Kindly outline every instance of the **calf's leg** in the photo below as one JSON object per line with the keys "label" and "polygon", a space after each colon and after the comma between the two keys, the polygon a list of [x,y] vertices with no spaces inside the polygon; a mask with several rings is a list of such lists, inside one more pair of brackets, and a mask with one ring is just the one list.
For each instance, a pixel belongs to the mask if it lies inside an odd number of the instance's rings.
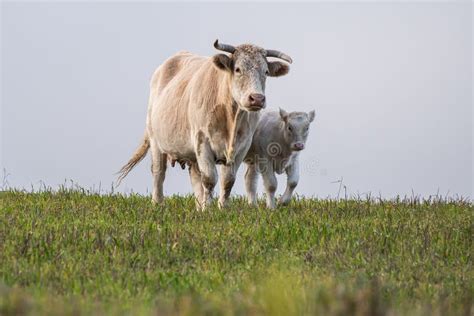
{"label": "calf's leg", "polygon": [[281,196],[280,201],[281,204],[285,205],[289,203],[291,199],[294,190],[298,183],[299,179],[299,164],[297,159],[296,159],[285,169],[287,176],[287,184],[286,189],[283,195]]}
{"label": "calf's leg", "polygon": [[275,194],[277,187],[277,179],[272,168],[268,168],[262,172],[262,176],[266,194],[266,203],[268,208],[273,209],[276,207],[275,200]]}
{"label": "calf's leg", "polygon": [[258,174],[256,164],[247,164],[247,168],[245,174],[245,184],[247,195],[248,203],[251,205],[256,205],[257,203],[256,193],[257,189]]}

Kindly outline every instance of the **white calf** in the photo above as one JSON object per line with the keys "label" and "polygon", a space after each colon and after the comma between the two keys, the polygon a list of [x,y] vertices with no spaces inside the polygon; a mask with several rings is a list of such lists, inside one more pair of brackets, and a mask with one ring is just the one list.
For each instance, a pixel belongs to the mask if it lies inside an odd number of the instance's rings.
{"label": "white calf", "polygon": [[280,200],[280,204],[288,204],[299,179],[299,165],[298,160],[299,152],[304,149],[306,140],[309,132],[309,125],[314,120],[315,112],[294,112],[288,113],[280,108],[280,112],[268,112],[262,115],[253,137],[252,144],[246,156],[245,161],[247,165],[247,169],[245,175],[245,182],[248,200],[249,204],[255,204],[258,172],[262,174],[266,195],[266,203],[268,208],[275,208],[275,192],[277,188],[277,181],[275,173],[280,174],[286,171],[287,177],[287,186],[285,191]]}

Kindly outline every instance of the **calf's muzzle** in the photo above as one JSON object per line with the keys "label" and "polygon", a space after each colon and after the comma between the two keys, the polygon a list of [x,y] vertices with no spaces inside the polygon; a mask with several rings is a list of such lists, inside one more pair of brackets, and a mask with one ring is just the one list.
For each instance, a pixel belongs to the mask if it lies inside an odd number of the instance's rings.
{"label": "calf's muzzle", "polygon": [[294,143],[293,146],[293,150],[298,151],[300,151],[304,149],[305,148],[305,144],[303,143],[297,142],[299,143]]}

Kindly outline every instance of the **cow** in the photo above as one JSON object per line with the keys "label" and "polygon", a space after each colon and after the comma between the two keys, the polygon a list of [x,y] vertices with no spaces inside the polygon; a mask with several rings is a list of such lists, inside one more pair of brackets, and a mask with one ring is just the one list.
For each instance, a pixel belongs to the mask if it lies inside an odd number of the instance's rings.
{"label": "cow", "polygon": [[279,112],[275,111],[268,112],[263,114],[254,134],[252,143],[246,155],[245,160],[247,167],[245,174],[245,183],[248,201],[252,205],[256,205],[256,191],[257,187],[258,173],[262,174],[266,196],[266,204],[268,208],[272,209],[276,207],[276,203],[274,198],[277,185],[277,181],[275,173],[279,174],[286,173],[287,177],[287,184],[286,189],[283,195],[280,199],[280,203],[284,205],[289,203],[293,192],[299,180],[299,164],[298,160],[300,151],[304,149],[309,131],[309,124],[314,121],[315,111],[305,112],[291,112],[289,113],[281,108]]}
{"label": "cow", "polygon": [[[211,203],[214,189],[217,182],[217,164],[221,164],[221,183],[218,204],[221,208],[225,206],[234,183],[236,173],[251,143],[253,134],[259,120],[259,111],[266,107],[265,86],[267,76],[276,77],[287,75],[292,59],[280,51],[264,49],[251,44],[243,44],[235,47],[231,45],[223,44],[217,40],[213,43],[215,48],[228,54],[219,53],[211,57],[202,57],[186,51],[181,51],[167,59],[154,73],[151,80],[145,131],[142,142],[129,161],[119,172],[118,183],[144,158],[148,150],[151,149],[153,184],[152,200],[157,203],[163,201],[163,187],[168,161],[176,162],[189,167],[189,174],[198,207],[204,209]],[[271,56],[285,61],[267,60]]]}

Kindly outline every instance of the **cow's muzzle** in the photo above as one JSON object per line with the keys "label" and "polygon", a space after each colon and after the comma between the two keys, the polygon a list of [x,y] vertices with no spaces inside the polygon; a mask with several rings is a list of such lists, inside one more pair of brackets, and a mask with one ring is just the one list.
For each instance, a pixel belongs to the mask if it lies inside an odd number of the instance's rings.
{"label": "cow's muzzle", "polygon": [[253,93],[255,94],[250,94],[248,100],[248,105],[247,107],[249,111],[258,111],[264,108],[265,106],[265,95],[261,94]]}

